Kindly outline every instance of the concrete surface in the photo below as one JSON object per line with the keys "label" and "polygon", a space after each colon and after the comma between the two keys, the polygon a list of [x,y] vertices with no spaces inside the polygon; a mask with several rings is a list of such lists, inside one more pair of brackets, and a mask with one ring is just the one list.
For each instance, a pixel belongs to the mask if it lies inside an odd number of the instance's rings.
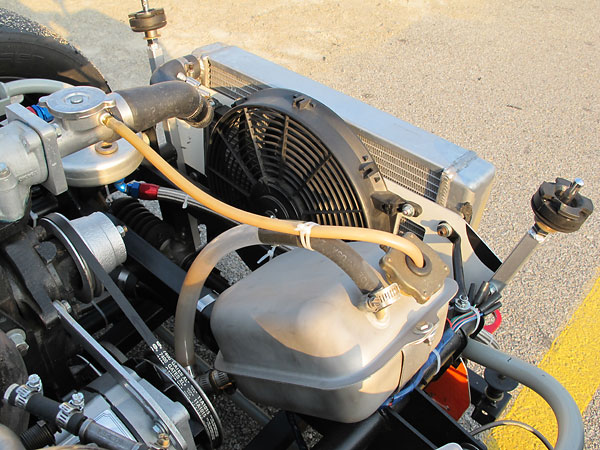
{"label": "concrete surface", "polygon": [[[153,0],[150,5],[165,8],[169,22],[161,40],[169,56],[178,57],[199,46],[217,41],[237,45],[362,100],[475,152],[496,165],[498,177],[479,231],[500,256],[504,258],[533,221],[528,200],[541,182],[559,176],[584,178],[586,192],[600,206],[600,98],[600,1],[591,0],[422,1],[282,1],[261,2],[177,0]],[[599,212],[594,215],[579,234],[551,236],[505,293],[503,326],[497,334],[504,350],[537,364],[596,279],[600,250]],[[45,24],[79,47],[92,60],[115,89],[147,83],[149,72],[143,40],[128,29],[127,13],[140,9],[137,1],[0,0],[0,6],[12,9]],[[598,391],[585,413],[587,449],[600,449],[600,396]],[[573,355],[573,370],[586,363]]]}

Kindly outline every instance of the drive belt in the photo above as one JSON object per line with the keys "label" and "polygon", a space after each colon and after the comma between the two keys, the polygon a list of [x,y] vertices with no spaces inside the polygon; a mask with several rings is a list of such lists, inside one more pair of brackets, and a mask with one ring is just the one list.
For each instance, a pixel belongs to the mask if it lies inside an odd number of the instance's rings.
{"label": "drive belt", "polygon": [[220,420],[214,408],[205,394],[192,377],[177,361],[172,358],[115,283],[101,265],[80,236],[65,217],[57,213],[50,213],[44,219],[52,222],[61,229],[73,246],[84,260],[98,281],[103,284],[105,288],[143,339],[153,352],[171,380],[185,396],[193,411],[204,427],[210,448],[217,448],[222,442],[222,428]]}

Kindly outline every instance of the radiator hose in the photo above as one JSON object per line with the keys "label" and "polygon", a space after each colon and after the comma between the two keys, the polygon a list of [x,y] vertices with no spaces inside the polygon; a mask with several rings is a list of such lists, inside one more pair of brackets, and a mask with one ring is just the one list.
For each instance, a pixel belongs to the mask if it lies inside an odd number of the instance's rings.
{"label": "radiator hose", "polygon": [[185,121],[193,126],[202,128],[208,125],[206,118],[212,118],[212,108],[196,88],[191,85],[181,81],[164,81],[153,85],[117,91],[115,93],[123,98],[129,108],[121,112],[124,122],[132,129],[136,131],[142,131],[150,128],[160,122],[174,117]]}

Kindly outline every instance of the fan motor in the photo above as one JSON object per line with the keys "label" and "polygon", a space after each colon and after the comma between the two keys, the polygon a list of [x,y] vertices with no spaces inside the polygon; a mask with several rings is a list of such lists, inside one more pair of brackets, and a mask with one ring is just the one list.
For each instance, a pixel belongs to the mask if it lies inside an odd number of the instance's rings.
{"label": "fan motor", "polygon": [[371,197],[374,191],[386,191],[385,184],[373,159],[358,138],[341,118],[320,102],[301,93],[285,89],[265,89],[237,102],[217,123],[212,131],[206,153],[207,182],[215,196],[228,203],[251,212],[281,219],[294,219],[313,222],[323,225],[336,225],[388,229],[389,225],[385,215],[374,207]]}

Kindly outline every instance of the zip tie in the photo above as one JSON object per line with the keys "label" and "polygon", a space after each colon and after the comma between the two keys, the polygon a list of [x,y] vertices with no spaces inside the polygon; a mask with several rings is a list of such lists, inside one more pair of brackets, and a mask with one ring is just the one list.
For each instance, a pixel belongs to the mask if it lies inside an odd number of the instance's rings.
{"label": "zip tie", "polygon": [[258,261],[257,259],[257,264],[259,264],[263,262],[267,257],[270,262],[272,260],[274,256],[275,250],[277,246],[273,245],[270,250],[267,251],[265,255],[263,255]]}
{"label": "zip tie", "polygon": [[476,316],[476,324],[474,330],[474,331],[478,329],[480,322],[480,315],[477,309],[472,305],[471,304],[469,309],[473,311]]}
{"label": "zip tie", "polygon": [[434,374],[434,375],[438,373],[441,368],[441,358],[439,353],[437,349],[435,347],[432,352],[433,353],[434,353],[436,357],[437,365],[436,371]]}
{"label": "zip tie", "polygon": [[32,219],[33,227],[34,229],[37,225],[37,221],[39,217],[39,215],[33,211],[30,210],[30,218]]}
{"label": "zip tie", "polygon": [[186,209],[188,205],[188,202],[189,196],[186,192],[185,198],[182,205],[182,209]]}
{"label": "zip tie", "polygon": [[298,224],[295,230],[300,232],[299,236],[301,245],[306,249],[313,251],[313,250],[310,244],[310,237],[311,229],[319,224],[312,222],[305,222]]}

